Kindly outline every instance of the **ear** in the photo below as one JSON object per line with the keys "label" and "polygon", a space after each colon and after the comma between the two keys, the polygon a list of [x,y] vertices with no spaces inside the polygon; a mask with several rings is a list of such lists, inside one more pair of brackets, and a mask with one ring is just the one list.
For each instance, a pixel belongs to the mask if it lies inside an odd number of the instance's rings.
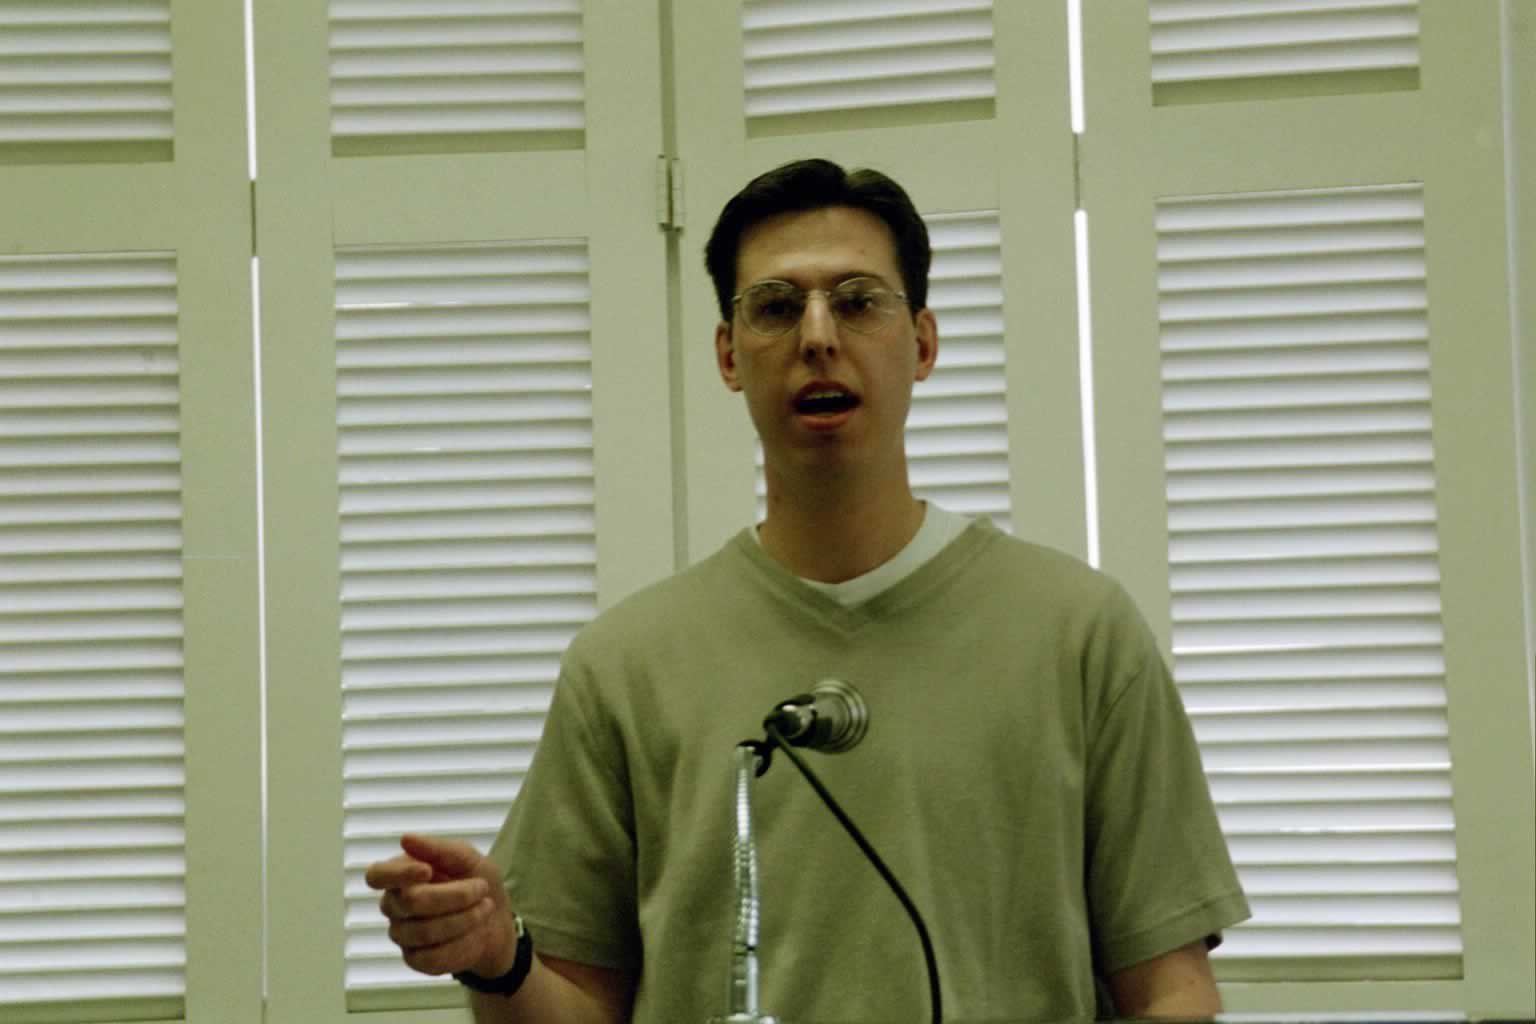
{"label": "ear", "polygon": [[936,320],[931,310],[926,307],[918,311],[914,319],[917,350],[917,363],[914,381],[926,380],[935,366],[939,346]]}
{"label": "ear", "polygon": [[730,391],[740,392],[742,388],[739,380],[733,341],[731,323],[722,320],[717,325],[715,336],[715,344],[718,370],[722,380]]}

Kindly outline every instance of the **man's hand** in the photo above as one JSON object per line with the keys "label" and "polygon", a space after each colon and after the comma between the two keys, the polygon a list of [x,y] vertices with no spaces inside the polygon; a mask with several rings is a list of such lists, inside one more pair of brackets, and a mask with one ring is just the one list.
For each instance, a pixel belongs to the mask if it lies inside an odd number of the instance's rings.
{"label": "man's hand", "polygon": [[515,926],[498,867],[469,844],[437,838],[407,834],[401,838],[402,855],[369,866],[365,880],[372,889],[381,890],[380,909],[390,923],[389,936],[401,949],[405,963],[422,974],[437,975],[469,971],[486,978],[496,978],[510,970],[516,953]]}

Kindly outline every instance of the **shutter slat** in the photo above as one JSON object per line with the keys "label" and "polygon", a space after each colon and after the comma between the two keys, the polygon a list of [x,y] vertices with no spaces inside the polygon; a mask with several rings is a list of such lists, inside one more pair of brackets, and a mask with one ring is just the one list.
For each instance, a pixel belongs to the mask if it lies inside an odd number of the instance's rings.
{"label": "shutter slat", "polygon": [[1170,508],[1169,527],[1173,534],[1219,533],[1233,529],[1287,529],[1348,526],[1382,523],[1400,524],[1434,522],[1436,514],[1432,490],[1420,493],[1400,494],[1378,492],[1368,495],[1322,495],[1262,501],[1187,502]]}
{"label": "shutter slat", "polygon": [[864,23],[879,26],[899,19],[922,18],[938,13],[962,15],[968,12],[991,12],[992,0],[838,0],[827,0],[815,5],[808,5],[802,0],[751,0],[743,13],[743,25],[755,30],[842,23]]}
{"label": "shutter slat", "polygon": [[[1328,495],[1342,497],[1371,494],[1392,495],[1420,494],[1434,488],[1433,469],[1427,463],[1370,467],[1352,466],[1345,470],[1327,466],[1251,469],[1227,466],[1210,472],[1184,471],[1168,477],[1167,488],[1171,508],[1210,502],[1297,498]],[[1167,416],[1168,430],[1179,429],[1183,440],[1206,434],[1222,440],[1233,436],[1220,414],[1205,418],[1215,422],[1210,425]],[[1170,439],[1169,448],[1179,442]]]}
{"label": "shutter slat", "polygon": [[1282,589],[1306,586],[1319,592],[1342,587],[1411,587],[1439,582],[1438,568],[1432,557],[1411,558],[1391,557],[1377,559],[1359,558],[1278,560],[1259,565],[1237,561],[1178,567],[1171,575],[1172,592],[1176,595],[1199,593],[1235,593],[1267,588]]}
{"label": "shutter slat", "polygon": [[1459,926],[1450,924],[1433,927],[1426,925],[1412,928],[1397,924],[1372,927],[1338,924],[1297,927],[1252,925],[1242,931],[1232,930],[1223,947],[1223,956],[1234,960],[1248,958],[1295,958],[1299,949],[1309,958],[1325,958],[1336,963],[1382,957],[1416,960],[1426,957],[1452,957],[1459,965],[1461,949]]}
{"label": "shutter slat", "polygon": [[368,690],[348,692],[345,699],[345,712],[359,722],[386,720],[402,717],[425,722],[435,718],[494,713],[518,715],[541,714],[548,707],[553,688],[546,680],[535,685],[515,685],[510,683],[492,687],[478,686],[466,687],[442,686],[404,690]]}
{"label": "shutter slat", "polygon": [[554,452],[500,453],[462,453],[445,456],[438,453],[424,454],[420,457],[379,459],[354,458],[341,467],[341,482],[345,485],[365,485],[407,487],[421,483],[490,483],[512,481],[535,483],[543,481],[563,482],[591,479],[592,463],[589,455]]}
{"label": "shutter slat", "polygon": [[349,681],[359,692],[371,689],[406,690],[419,687],[428,690],[435,686],[477,686],[520,685],[545,681],[556,677],[562,652],[543,654],[525,652],[499,656],[495,658],[459,656],[436,664],[418,664],[406,661],[377,661],[357,665]]}
{"label": "shutter slat", "polygon": [[374,575],[349,579],[343,589],[342,599],[351,606],[362,608],[376,602],[417,601],[427,599],[486,599],[540,595],[590,595],[595,582],[591,573],[574,572],[564,573],[528,569],[511,576],[502,573],[475,571],[445,571],[429,575]]}
{"label": "shutter slat", "polygon": [[523,540],[506,537],[495,543],[473,541],[445,541],[434,544],[403,544],[373,549],[342,549],[343,573],[391,572],[418,570],[461,569],[518,566],[542,567],[567,566],[589,572],[595,558],[595,541],[591,538],[538,538]]}
{"label": "shutter slat", "polygon": [[1341,10],[1315,13],[1299,12],[1287,17],[1267,16],[1261,21],[1234,17],[1180,22],[1154,22],[1151,42],[1155,55],[1234,52],[1357,41],[1368,46],[1372,41],[1412,39],[1417,38],[1417,17],[1412,3],[1403,3],[1395,9]]}
{"label": "shutter slat", "polygon": [[1353,707],[1342,705],[1309,710],[1256,707],[1209,712],[1191,712],[1191,723],[1202,744],[1214,747],[1226,743],[1284,743],[1361,740],[1366,742],[1445,736],[1448,732],[1444,707],[1394,709],[1385,707]]}
{"label": "shutter slat", "polygon": [[452,632],[397,632],[392,636],[344,635],[342,645],[343,660],[355,662],[380,661],[418,661],[437,658],[510,656],[559,653],[565,649],[581,622],[550,622],[542,629],[510,624],[503,628],[460,629]]}
{"label": "shutter slat", "polygon": [[418,748],[399,748],[384,746],[377,749],[349,751],[345,759],[347,778],[352,779],[408,779],[434,776],[443,779],[498,774],[516,777],[526,772],[536,740],[529,739],[520,746],[499,737],[489,741],[475,741],[448,748],[433,746]]}
{"label": "shutter slat", "polygon": [[[1421,196],[1416,186],[1166,200],[1157,213],[1164,425],[1175,675],[1183,691],[1221,819],[1255,913],[1253,921],[1229,931],[1219,958],[1459,956],[1459,911],[1445,701]],[[1258,31],[1234,23],[1189,26],[1192,34]],[[1368,873],[1382,863],[1398,865],[1390,875]]]}
{"label": "shutter slat", "polygon": [[1457,891],[1458,883],[1454,863],[1417,863],[1332,865],[1325,873],[1304,865],[1249,865],[1243,875],[1249,898],[1266,899],[1278,896],[1329,897],[1394,893],[1403,887],[1428,894],[1451,894]]}
{"label": "shutter slat", "polygon": [[1228,591],[1215,594],[1175,597],[1173,610],[1180,620],[1193,623],[1238,622],[1262,620],[1352,617],[1388,614],[1437,616],[1441,608],[1435,591],[1425,587],[1387,589],[1381,588],[1355,587],[1350,589],[1257,590],[1246,593]]}
{"label": "shutter slat", "polygon": [[[364,437],[398,434],[405,425],[438,424],[455,427],[460,431],[494,423],[515,423],[544,424],[568,421],[584,422],[591,418],[590,398],[557,391],[563,378],[546,375],[540,383],[554,394],[526,394],[532,381],[522,382],[527,400],[509,409],[503,393],[500,397],[480,398],[485,389],[443,389],[428,395],[417,395],[385,401],[378,399],[342,399],[338,405],[338,424],[351,428],[379,427],[378,433]],[[462,399],[446,409],[440,400],[446,394],[456,394]]]}
{"label": "shutter slat", "polygon": [[354,610],[343,619],[343,636],[360,638],[372,634],[394,634],[406,638],[414,630],[464,631],[488,627],[502,627],[506,621],[562,626],[584,623],[595,615],[595,602],[585,594],[575,599],[563,599],[563,594],[535,595],[523,601],[483,600],[467,603],[440,601],[425,607],[418,603],[402,602],[393,605]]}
{"label": "shutter slat", "polygon": [[1422,315],[1378,313],[1370,317],[1332,318],[1255,318],[1245,321],[1186,322],[1164,325],[1163,348],[1170,353],[1184,351],[1241,351],[1256,348],[1278,348],[1289,345],[1313,348],[1335,345],[1352,345],[1379,343],[1396,344],[1427,341],[1427,328]]}
{"label": "shutter slat", "polygon": [[344,519],[362,520],[374,516],[397,516],[403,514],[482,510],[506,511],[538,507],[546,503],[564,506],[589,504],[594,499],[591,487],[578,481],[560,482],[556,481],[536,485],[508,483],[440,487],[427,484],[408,489],[376,490],[368,494],[350,495],[342,503],[341,511]]}
{"label": "shutter slat", "polygon": [[429,367],[435,369],[479,368],[549,363],[580,363],[585,353],[584,333],[576,332],[569,338],[530,336],[526,338],[459,338],[450,352],[435,357],[421,345],[424,339],[407,337],[393,340],[372,339],[362,346],[349,342],[337,346],[338,367],[342,369]]}
{"label": "shutter slat", "polygon": [[1180,683],[1198,684],[1207,682],[1328,680],[1336,684],[1404,677],[1438,679],[1445,667],[1438,647],[1397,649],[1385,648],[1369,650],[1350,649],[1327,651],[1302,649],[1272,651],[1262,660],[1239,654],[1182,652],[1175,657]]}
{"label": "shutter slat", "polygon": [[1369,409],[1339,408],[1302,412],[1270,409],[1257,414],[1242,409],[1224,413],[1203,412],[1196,416],[1169,415],[1165,421],[1165,437],[1170,444],[1193,442],[1243,441],[1254,438],[1291,438],[1406,433],[1427,434],[1430,427],[1427,410],[1421,405],[1408,404],[1397,408],[1375,406]]}

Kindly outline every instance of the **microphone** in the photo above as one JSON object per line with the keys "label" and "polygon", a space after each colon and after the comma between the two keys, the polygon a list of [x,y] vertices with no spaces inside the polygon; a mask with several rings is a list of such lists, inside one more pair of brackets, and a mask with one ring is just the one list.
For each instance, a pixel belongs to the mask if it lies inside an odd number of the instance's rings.
{"label": "microphone", "polygon": [[850,685],[837,679],[826,679],[815,685],[809,693],[798,695],[780,703],[764,721],[765,730],[771,724],[790,745],[831,753],[843,752],[853,748],[863,739],[868,728],[868,708],[862,696]]}

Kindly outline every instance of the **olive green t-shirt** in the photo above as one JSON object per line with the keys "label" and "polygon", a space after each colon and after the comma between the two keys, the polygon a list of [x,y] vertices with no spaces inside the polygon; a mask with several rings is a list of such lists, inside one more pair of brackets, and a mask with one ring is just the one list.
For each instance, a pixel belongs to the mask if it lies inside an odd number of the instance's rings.
{"label": "olive green t-shirt", "polygon": [[[761,720],[779,702],[831,676],[857,687],[869,704],[869,734],[852,752],[806,756],[922,910],[937,952],[948,1020],[1049,1020],[1094,1015],[1094,978],[1171,950],[1245,919],[1249,912],[1217,823],[1191,728],[1153,638],[1121,587],[1077,561],[977,522],[911,575],[864,604],[846,609],[783,569],[744,531],[712,557],[601,614],[570,646],[535,760],[493,851],[538,950],[566,959],[641,972],[633,1020],[666,1024],[703,1020],[726,1009],[733,921],[734,747],[762,735]],[[920,947],[902,907],[790,764],[779,758],[754,789],[761,890],[761,989],[763,1010],[799,1023],[922,1020],[928,1000]]]}

